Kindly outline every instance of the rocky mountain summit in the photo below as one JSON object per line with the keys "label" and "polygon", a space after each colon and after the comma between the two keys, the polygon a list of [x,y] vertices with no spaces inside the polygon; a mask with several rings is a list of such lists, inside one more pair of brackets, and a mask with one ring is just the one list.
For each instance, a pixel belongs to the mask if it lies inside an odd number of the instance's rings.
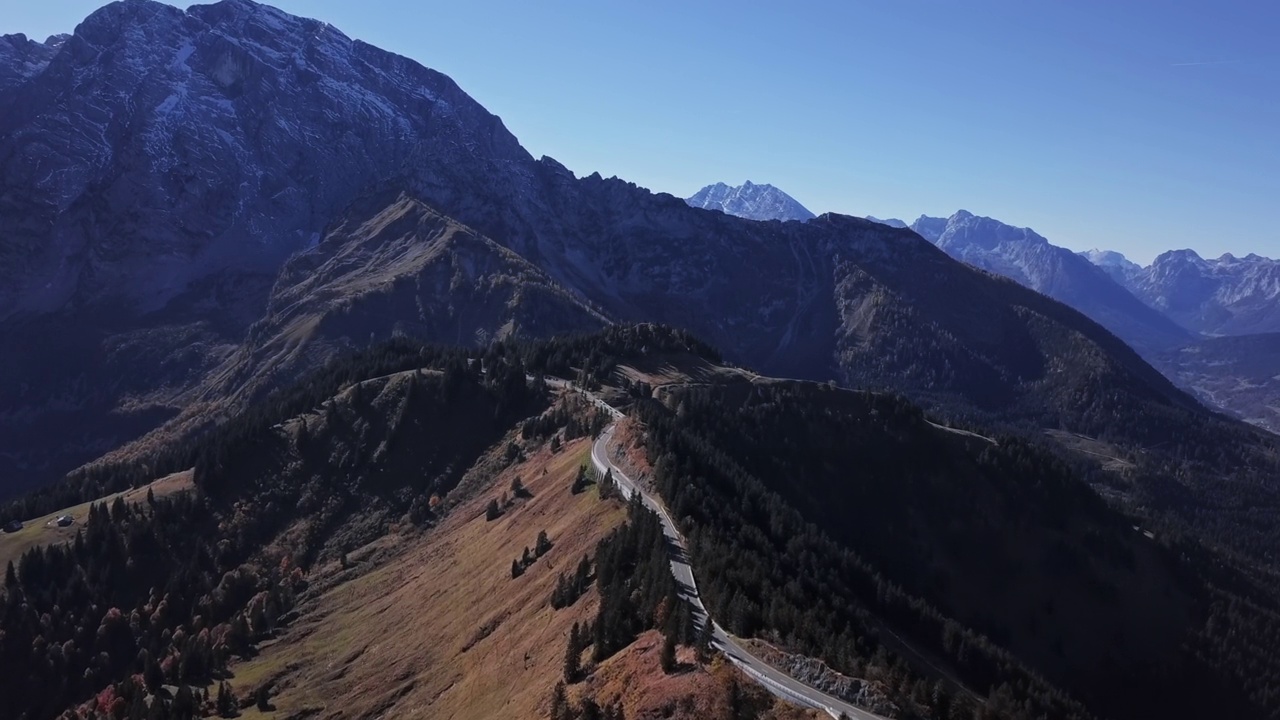
{"label": "rocky mountain summit", "polygon": [[755,184],[747,180],[741,186],[731,187],[722,182],[706,186],[685,201],[690,205],[697,208],[718,210],[728,214],[754,220],[793,220],[806,221],[816,217],[813,213],[783,191],[769,184]]}
{"label": "rocky mountain summit", "polygon": [[455,188],[481,182],[511,191],[516,175],[500,167],[531,160],[512,135],[446,77],[406,59],[349,38],[325,23],[299,18],[244,0],[232,0],[180,10],[164,3],[130,0],[111,4],[92,14],[63,43],[38,45],[14,36],[3,41],[6,79],[0,93],[0,174],[5,180],[0,235],[0,319],[109,304],[142,314],[160,309],[201,281],[223,271],[273,272],[287,256],[316,242],[327,221],[371,185],[403,174]]}

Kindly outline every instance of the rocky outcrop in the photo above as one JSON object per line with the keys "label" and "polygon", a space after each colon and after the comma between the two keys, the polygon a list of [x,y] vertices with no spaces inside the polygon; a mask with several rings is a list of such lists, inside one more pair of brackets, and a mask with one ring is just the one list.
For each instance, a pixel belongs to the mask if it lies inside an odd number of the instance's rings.
{"label": "rocky outcrop", "polygon": [[802,655],[785,652],[762,641],[749,641],[752,652],[780,671],[800,682],[883,717],[898,717],[900,713],[898,706],[890,700],[884,688],[878,684],[864,679],[846,676],[834,670],[820,660]]}

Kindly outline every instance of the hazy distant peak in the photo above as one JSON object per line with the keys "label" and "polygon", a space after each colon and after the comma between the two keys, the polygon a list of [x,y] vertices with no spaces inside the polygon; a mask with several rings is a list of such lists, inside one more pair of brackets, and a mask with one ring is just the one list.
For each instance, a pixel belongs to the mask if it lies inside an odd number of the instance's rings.
{"label": "hazy distant peak", "polygon": [[1104,250],[1096,248],[1078,253],[1094,264],[1103,267],[1115,267],[1134,270],[1141,269],[1139,265],[1130,260],[1120,252],[1109,250]]}
{"label": "hazy distant peak", "polygon": [[936,243],[947,227],[948,219],[941,217],[933,217],[925,215],[920,215],[909,227],[914,231],[932,243]]}
{"label": "hazy distant peak", "polygon": [[1194,250],[1187,248],[1182,249],[1170,250],[1157,256],[1152,266],[1165,265],[1173,263],[1187,263],[1202,266],[1207,266],[1207,262]]}
{"label": "hazy distant peak", "polygon": [[909,225],[900,219],[895,218],[883,219],[868,215],[865,219],[874,222],[896,228],[907,228]]}

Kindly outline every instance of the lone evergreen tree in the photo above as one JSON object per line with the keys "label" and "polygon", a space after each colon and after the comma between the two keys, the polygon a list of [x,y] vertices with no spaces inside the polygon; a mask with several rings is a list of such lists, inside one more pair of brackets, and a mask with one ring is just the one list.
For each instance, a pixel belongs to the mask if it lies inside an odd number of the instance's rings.
{"label": "lone evergreen tree", "polygon": [[497,519],[501,513],[497,500],[491,499],[486,509],[486,521],[491,521]]}
{"label": "lone evergreen tree", "polygon": [[674,672],[677,667],[675,639],[669,635],[665,635],[659,658],[661,667],[664,673],[670,674]]}
{"label": "lone evergreen tree", "polygon": [[710,616],[706,616],[700,626],[696,643],[696,650],[698,662],[704,665],[709,659],[712,651],[713,627]]}
{"label": "lone evergreen tree", "polygon": [[581,642],[579,625],[576,621],[572,627],[568,641],[564,663],[564,681],[570,684],[575,683],[581,669],[580,661],[581,647]]}
{"label": "lone evergreen tree", "polygon": [[549,720],[567,720],[571,715],[564,681],[558,681],[553,690]]}
{"label": "lone evergreen tree", "polygon": [[238,705],[226,682],[219,683],[215,706],[216,711],[220,717],[227,718],[235,717],[238,713]]}

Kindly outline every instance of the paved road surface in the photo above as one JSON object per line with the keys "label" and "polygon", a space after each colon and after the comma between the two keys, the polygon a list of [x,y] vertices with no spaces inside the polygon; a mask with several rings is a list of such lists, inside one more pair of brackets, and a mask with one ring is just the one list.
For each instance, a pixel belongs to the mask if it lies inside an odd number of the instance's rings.
{"label": "paved road surface", "polygon": [[[846,702],[796,681],[753,655],[713,621],[713,645],[747,674],[772,693],[789,701],[826,712],[836,719],[842,714],[857,720],[880,720],[879,716],[873,715]],[[610,470],[622,493],[629,498],[634,492],[639,492],[644,504],[659,515],[672,552],[671,563],[672,572],[680,585],[682,594],[694,607],[696,620],[701,624],[707,617],[688,559],[685,540],[662,504],[630,478],[615,464],[608,453],[616,424],[612,424],[604,431],[592,446],[592,459],[594,467],[602,474]],[[615,419],[623,417],[621,413],[588,393],[588,398],[610,413]]]}

